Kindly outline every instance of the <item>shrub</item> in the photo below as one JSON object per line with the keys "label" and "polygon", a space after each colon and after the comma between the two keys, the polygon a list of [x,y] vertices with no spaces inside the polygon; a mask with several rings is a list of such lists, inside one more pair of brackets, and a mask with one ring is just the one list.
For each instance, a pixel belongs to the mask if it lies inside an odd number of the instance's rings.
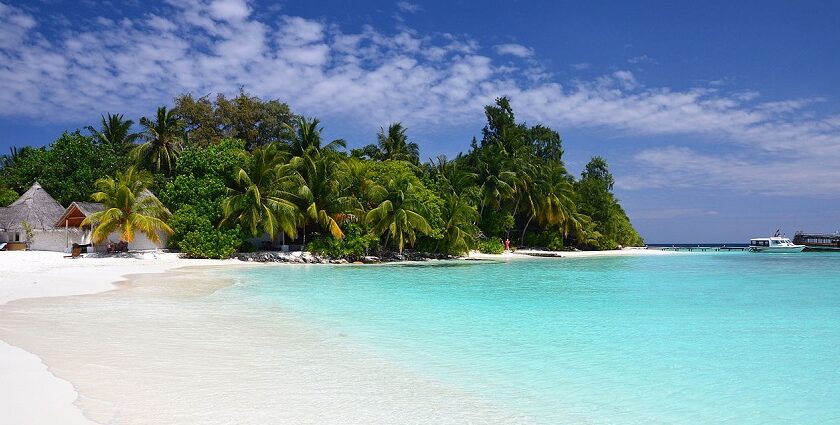
{"label": "shrub", "polygon": [[551,231],[548,236],[548,242],[546,247],[552,251],[561,251],[564,247],[564,241],[563,237],[561,233],[557,231]]}
{"label": "shrub", "polygon": [[500,254],[504,252],[504,247],[503,243],[499,240],[493,239],[486,239],[478,242],[477,247],[478,251],[485,254]]}
{"label": "shrub", "polygon": [[11,189],[4,188],[0,188],[0,207],[4,207],[9,205],[13,202],[18,199],[19,196],[17,192]]}
{"label": "shrub", "polygon": [[187,233],[179,243],[182,253],[186,256],[192,258],[209,258],[220,259],[229,258],[242,243],[241,233],[238,228],[220,230],[213,228],[207,229],[205,228]]}
{"label": "shrub", "polygon": [[186,205],[173,214],[168,223],[174,232],[167,243],[171,249],[179,249],[185,256],[193,258],[228,258],[244,242],[239,227],[235,228],[222,230],[215,228],[208,217],[200,213],[196,207],[190,205]]}
{"label": "shrub", "polygon": [[351,223],[346,225],[344,230],[345,236],[343,240],[336,239],[329,235],[317,237],[306,245],[306,251],[316,254],[332,258],[337,258],[356,259],[365,256],[369,250],[375,246],[378,241],[378,238],[367,233],[360,225]]}

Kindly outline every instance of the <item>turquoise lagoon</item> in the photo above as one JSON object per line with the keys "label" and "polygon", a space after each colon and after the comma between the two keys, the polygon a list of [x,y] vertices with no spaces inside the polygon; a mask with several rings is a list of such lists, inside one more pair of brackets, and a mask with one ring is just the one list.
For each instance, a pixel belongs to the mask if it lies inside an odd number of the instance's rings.
{"label": "turquoise lagoon", "polygon": [[328,335],[339,336],[415,372],[492,401],[544,423],[840,423],[840,254],[767,254],[723,253],[569,259],[531,259],[502,262],[439,262],[374,266],[318,266],[266,267],[226,272],[239,283],[213,295],[282,310],[303,319]]}

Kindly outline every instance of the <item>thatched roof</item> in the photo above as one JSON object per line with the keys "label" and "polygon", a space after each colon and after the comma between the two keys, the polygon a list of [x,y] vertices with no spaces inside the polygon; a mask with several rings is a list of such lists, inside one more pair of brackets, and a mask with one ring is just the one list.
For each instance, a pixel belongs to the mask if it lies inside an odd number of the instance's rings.
{"label": "thatched roof", "polygon": [[[72,202],[62,214],[60,218],[56,222],[54,226],[58,228],[63,228],[69,223],[71,226],[76,227],[81,225],[81,220],[96,212],[103,211],[105,208],[103,204],[94,202],[79,202]],[[81,218],[76,212],[76,211],[81,214]]]}
{"label": "thatched roof", "polygon": [[10,205],[4,208],[0,208],[0,228],[9,231],[23,231],[22,222],[27,221],[34,230],[52,230],[57,220],[61,217],[64,212],[64,208],[42,188],[40,184],[36,182],[23,195]]}
{"label": "thatched roof", "polygon": [[87,216],[95,212],[104,211],[105,208],[103,204],[94,202],[74,202],[82,213]]}

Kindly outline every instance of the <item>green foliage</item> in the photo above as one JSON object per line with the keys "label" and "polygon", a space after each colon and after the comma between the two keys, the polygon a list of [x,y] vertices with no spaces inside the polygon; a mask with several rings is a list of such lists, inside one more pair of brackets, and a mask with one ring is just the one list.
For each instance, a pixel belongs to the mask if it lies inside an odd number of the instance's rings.
{"label": "green foliage", "polygon": [[188,147],[204,147],[211,146],[226,138],[242,139],[245,148],[251,151],[261,146],[288,140],[289,134],[286,126],[292,123],[294,116],[288,105],[277,100],[264,101],[259,98],[240,91],[239,95],[228,100],[222,93],[216,96],[215,101],[211,101],[207,97],[195,98],[190,94],[185,94],[176,98],[174,111],[185,123],[188,134]]}
{"label": "green foliage", "polygon": [[317,237],[306,245],[306,251],[332,258],[337,258],[358,259],[366,255],[369,251],[375,247],[379,240],[376,236],[372,236],[358,224],[353,223],[349,223],[344,226],[344,239],[337,239],[329,235]]}
{"label": "green foliage", "polygon": [[560,232],[556,231],[549,231],[551,230],[547,231],[546,230],[548,242],[546,245],[547,248],[552,251],[561,251],[564,247],[564,241],[563,236]]}
{"label": "green foliage", "polygon": [[30,248],[32,243],[34,242],[35,236],[33,229],[30,223],[25,220],[21,222],[21,226],[23,227],[25,238],[26,245],[28,249]]}
{"label": "green foliage", "polygon": [[497,236],[501,237],[515,225],[514,217],[511,212],[496,210],[487,210],[485,213],[481,223],[485,234],[489,236]]}
{"label": "green foliage", "polygon": [[134,143],[142,136],[138,133],[132,133],[130,130],[134,123],[133,121],[124,119],[123,114],[108,114],[107,117],[101,115],[101,124],[99,130],[91,126],[86,127],[98,144],[109,146],[114,153],[121,157],[126,157],[134,147]]}
{"label": "green foliage", "polygon": [[400,123],[392,123],[387,130],[380,128],[377,138],[377,144],[368,145],[361,149],[354,152],[355,156],[367,156],[368,158],[382,161],[391,160],[405,161],[416,165],[419,164],[419,147],[416,143],[408,141],[406,134],[406,128]]}
{"label": "green foliage", "polygon": [[369,201],[372,207],[365,216],[366,223],[373,234],[385,236],[385,246],[392,243],[401,253],[406,246],[413,246],[419,234],[437,239],[442,237],[443,221],[441,213],[443,202],[437,195],[427,188],[415,174],[416,168],[407,162],[390,160],[377,163],[369,169],[369,175],[372,185],[369,191]]}
{"label": "green foliage", "polygon": [[[358,255],[378,241],[381,248],[399,250],[413,246],[426,251],[459,255],[477,247],[486,252],[501,252],[497,237],[519,239],[520,243],[554,249],[606,249],[643,243],[612,191],[615,182],[605,159],[596,156],[587,164],[578,181],[564,168],[561,134],[547,126],[518,123],[509,99],[503,96],[485,108],[486,122],[479,139],[473,138],[469,152],[450,159],[442,156],[425,164],[419,164],[419,145],[408,140],[406,128],[397,123],[379,129],[377,143],[345,153],[346,143],[340,139],[324,143],[319,119],[294,116],[287,105],[276,100],[265,101],[242,92],[236,97],[194,98],[190,95],[179,96],[172,111],[162,106],[153,119],[140,118],[143,142],[126,155],[138,135],[131,133],[132,122],[117,114],[103,116],[97,129],[88,127],[93,137],[67,132],[47,148],[14,148],[0,159],[0,206],[10,203],[36,179],[62,204],[88,199],[97,179],[123,169],[135,160],[156,173],[145,183],[172,213],[170,246],[195,257],[226,257],[237,247],[244,249],[243,237],[282,232],[294,239],[301,230],[323,236],[310,240],[309,249],[335,256]],[[116,203],[125,205],[109,216],[109,226],[125,222],[117,215],[131,214],[130,194],[109,187]]]}
{"label": "green foliage", "polygon": [[96,244],[103,241],[113,232],[119,230],[122,240],[129,242],[133,241],[136,232],[140,232],[155,243],[159,243],[160,239],[157,232],[164,232],[171,235],[174,231],[163,221],[170,217],[170,212],[165,208],[158,198],[148,195],[147,188],[153,179],[148,172],[131,167],[124,172],[117,172],[114,177],[105,177],[96,181],[97,192],[91,195],[91,199],[104,205],[105,209],[91,214],[83,220],[82,225],[90,225],[93,230],[92,238]]}
{"label": "green foliage", "polygon": [[487,239],[479,241],[476,248],[480,252],[486,254],[502,254],[504,251],[504,244],[500,240],[494,239]]}
{"label": "green foliage", "polygon": [[145,117],[140,118],[140,124],[144,129],[142,136],[144,143],[134,148],[133,155],[137,164],[146,166],[151,171],[169,176],[173,173],[186,136],[183,123],[172,110],[168,110],[164,107],[159,107],[155,117],[152,119]]}
{"label": "green foliage", "polygon": [[94,183],[103,176],[110,175],[127,165],[127,159],[117,157],[110,146],[96,143],[91,137],[85,136],[78,131],[66,132],[47,148],[25,149],[16,157],[12,166],[3,168],[0,174],[5,185],[21,193],[27,189],[37,180],[60,204],[67,206],[74,201],[86,201],[95,190]]}
{"label": "green foliage", "polygon": [[5,188],[0,188],[0,207],[5,207],[9,205],[18,199],[20,195],[15,191],[11,189]]}
{"label": "green foliage", "polygon": [[199,178],[209,176],[224,179],[233,175],[233,172],[244,165],[248,159],[244,148],[246,144],[240,139],[223,139],[219,142],[204,148],[193,147],[183,150],[178,159],[176,170],[176,175],[192,175]]}
{"label": "green foliage", "polygon": [[178,249],[186,256],[192,258],[229,258],[232,254],[243,242],[242,233],[238,227],[227,229],[217,229],[207,216],[202,214],[194,206],[188,205],[179,210],[170,218],[169,223],[175,233],[169,240],[169,248]]}
{"label": "green foliage", "polygon": [[219,225],[229,227],[240,225],[252,238],[266,232],[273,240],[279,229],[292,237],[296,236],[300,213],[297,205],[282,196],[276,188],[279,168],[283,165],[283,153],[278,150],[274,144],[256,149],[248,162],[234,174],[233,181],[226,191],[226,196],[222,202],[223,219]]}

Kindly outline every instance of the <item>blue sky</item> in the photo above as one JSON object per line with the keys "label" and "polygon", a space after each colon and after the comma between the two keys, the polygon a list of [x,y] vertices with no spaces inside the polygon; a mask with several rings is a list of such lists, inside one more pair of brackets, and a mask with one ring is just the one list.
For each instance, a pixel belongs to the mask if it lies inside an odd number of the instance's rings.
{"label": "blue sky", "polygon": [[616,177],[616,191],[633,222],[648,242],[740,242],[781,229],[791,235],[796,230],[834,231],[840,228],[840,88],[835,77],[840,74],[840,5],[830,2],[559,2],[547,2],[387,1],[262,2],[242,0],[189,0],[156,2],[0,1],[0,152],[12,146],[47,144],[63,131],[95,123],[101,113],[121,112],[136,120],[182,92],[235,94],[242,87],[253,95],[287,101],[296,112],[321,117],[328,137],[343,137],[354,147],[372,142],[378,126],[401,120],[426,157],[463,151],[483,124],[482,106],[502,95],[509,96],[519,118],[532,124],[543,123],[562,132],[568,169],[577,174],[592,154],[606,157]]}

